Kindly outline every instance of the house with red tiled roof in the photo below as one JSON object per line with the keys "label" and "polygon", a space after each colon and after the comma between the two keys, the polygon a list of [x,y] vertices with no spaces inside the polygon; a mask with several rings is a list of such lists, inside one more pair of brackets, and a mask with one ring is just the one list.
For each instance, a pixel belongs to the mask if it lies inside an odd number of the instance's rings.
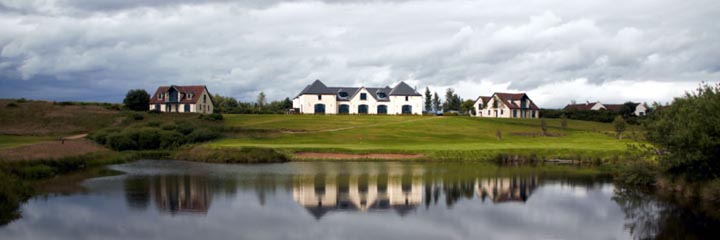
{"label": "house with red tiled roof", "polygon": [[607,107],[598,101],[599,102],[595,102],[591,103],[588,101],[589,102],[578,104],[569,104],[565,107],[562,109],[565,111],[581,111],[596,110],[607,109]]}
{"label": "house with red tiled roof", "polygon": [[539,118],[539,112],[540,108],[530,99],[526,93],[495,93],[491,96],[482,96],[478,97],[475,103],[476,117],[505,118]]}
{"label": "house with red tiled roof", "polygon": [[160,86],[152,96],[149,102],[149,109],[164,112],[193,113],[197,113],[208,114],[213,113],[214,105],[210,93],[205,85],[198,85],[184,86],[172,85],[170,86]]}

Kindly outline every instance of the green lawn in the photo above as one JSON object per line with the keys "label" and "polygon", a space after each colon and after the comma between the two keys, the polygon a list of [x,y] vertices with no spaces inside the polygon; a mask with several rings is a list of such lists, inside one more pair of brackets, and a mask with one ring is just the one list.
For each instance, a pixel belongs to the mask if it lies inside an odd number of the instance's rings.
{"label": "green lawn", "polygon": [[[209,144],[214,147],[263,147],[296,151],[347,152],[423,153],[430,157],[443,158],[472,158],[480,155],[490,157],[501,153],[534,154],[550,157],[569,157],[584,156],[602,158],[608,158],[623,154],[627,149],[627,143],[637,143],[633,140],[617,140],[612,134],[612,124],[581,121],[569,121],[567,131],[561,132],[559,119],[546,119],[550,133],[555,136],[546,137],[540,136],[540,120],[514,119],[487,119],[464,117],[396,116],[320,115],[225,115],[225,125],[247,129],[279,130],[281,132],[264,136],[253,136],[226,138]],[[496,132],[499,128],[502,133],[502,141],[497,141]]]}
{"label": "green lawn", "polygon": [[25,145],[33,144],[41,142],[50,140],[50,138],[48,137],[26,136],[18,136],[4,135],[0,135],[0,149],[10,148]]}

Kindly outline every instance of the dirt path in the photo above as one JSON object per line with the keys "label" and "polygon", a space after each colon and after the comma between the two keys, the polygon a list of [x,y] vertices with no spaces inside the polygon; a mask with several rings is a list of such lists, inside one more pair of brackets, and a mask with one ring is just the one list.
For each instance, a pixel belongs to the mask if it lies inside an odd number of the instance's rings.
{"label": "dirt path", "polygon": [[80,134],[76,135],[68,136],[62,138],[62,139],[67,140],[75,140],[84,138],[89,134]]}
{"label": "dirt path", "polygon": [[337,128],[331,129],[327,129],[311,131],[282,131],[283,133],[294,134],[318,133],[325,132],[331,132],[347,130],[359,128],[372,127],[389,125],[414,122],[427,120],[441,118],[436,116],[437,117],[426,118],[422,118],[405,121],[399,122],[381,123],[366,125],[356,126]]}
{"label": "dirt path", "polygon": [[294,154],[294,157],[301,159],[331,159],[344,160],[367,159],[414,159],[419,158],[425,155],[419,154],[392,154],[388,153],[368,154],[354,154],[332,153],[327,153],[305,152],[299,152]]}

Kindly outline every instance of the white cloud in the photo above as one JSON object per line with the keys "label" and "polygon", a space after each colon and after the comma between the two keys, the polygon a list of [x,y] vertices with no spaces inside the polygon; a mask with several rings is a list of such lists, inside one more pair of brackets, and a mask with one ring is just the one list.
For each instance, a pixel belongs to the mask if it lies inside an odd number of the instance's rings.
{"label": "white cloud", "polygon": [[[635,1],[621,5],[599,0],[578,2],[552,1],[421,1],[204,1],[182,0],[152,1],[21,1],[0,0],[0,81],[14,90],[0,90],[1,97],[27,97],[111,101],[119,101],[127,88],[144,88],[150,90],[161,84],[207,84],[211,91],[251,101],[259,91],[265,91],[271,100],[291,97],[317,77],[330,85],[384,86],[408,79],[419,87],[453,87],[466,99],[494,91],[527,91],[533,93],[548,107],[559,107],[570,100],[595,99],[608,102],[639,101],[667,101],[703,81],[718,81],[720,73],[720,26],[712,23],[720,11],[717,1]],[[77,96],[77,86],[83,86],[84,91],[112,90],[112,99]],[[555,86],[581,87],[589,91],[555,92],[552,96],[542,97]],[[648,89],[656,89],[657,93],[646,93]]]}

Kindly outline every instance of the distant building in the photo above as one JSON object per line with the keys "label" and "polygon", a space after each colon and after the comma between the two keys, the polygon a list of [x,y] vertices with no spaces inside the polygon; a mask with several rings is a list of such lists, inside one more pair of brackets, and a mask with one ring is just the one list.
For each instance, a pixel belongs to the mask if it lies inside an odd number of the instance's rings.
{"label": "distant building", "polygon": [[149,109],[164,112],[195,113],[201,113],[206,114],[213,113],[214,105],[210,94],[205,85],[187,86],[182,86],[172,85],[170,86],[160,86],[152,96],[149,103],[150,104]]}
{"label": "distant building", "polygon": [[539,107],[524,93],[495,93],[491,96],[482,96],[478,97],[474,105],[476,112],[476,117],[499,118],[539,118]]}
{"label": "distant building", "polygon": [[387,114],[391,115],[400,114],[422,114],[422,103],[423,97],[416,90],[402,81],[393,88],[387,86],[383,88],[351,87],[328,87],[319,80],[315,80],[314,82],[303,89],[293,100],[293,106],[299,113],[306,114]]}
{"label": "distant building", "polygon": [[[614,112],[619,113],[621,109],[624,104],[603,104],[598,101],[593,103],[587,102],[583,104],[570,104],[566,105],[563,109],[565,111],[588,111],[590,110],[595,111],[602,110],[606,110]],[[633,115],[640,116],[645,116],[648,110],[645,104],[639,103],[633,103],[637,106]]]}

